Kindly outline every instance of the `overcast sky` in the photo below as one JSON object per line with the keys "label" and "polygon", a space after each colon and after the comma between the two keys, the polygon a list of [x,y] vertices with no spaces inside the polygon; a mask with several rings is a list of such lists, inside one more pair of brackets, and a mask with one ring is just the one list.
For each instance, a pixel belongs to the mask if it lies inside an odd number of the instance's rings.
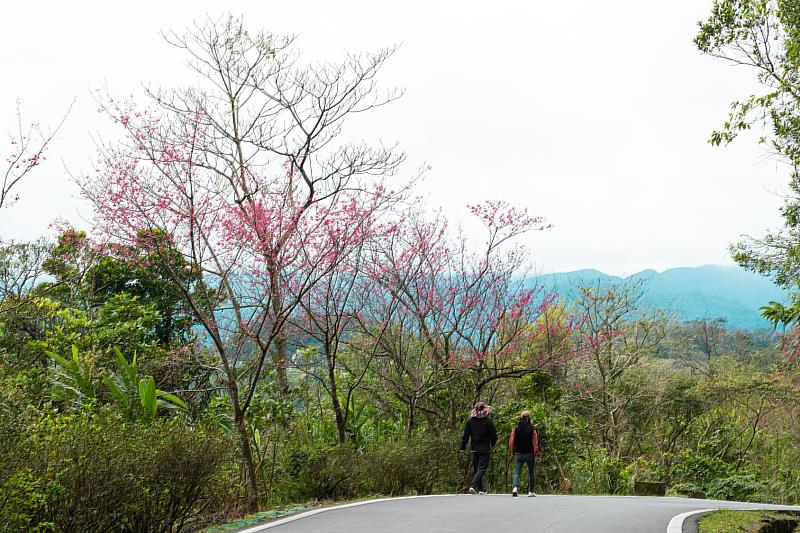
{"label": "overcast sky", "polygon": [[410,176],[423,162],[433,166],[422,186],[432,205],[441,205],[454,217],[469,218],[463,206],[486,199],[507,200],[545,216],[556,227],[528,238],[538,270],[546,272],[593,268],[616,274],[630,274],[643,269],[730,263],[726,246],[744,234],[757,235],[779,223],[780,196],[789,171],[767,156],[751,136],[723,149],[707,145],[708,135],[726,118],[730,101],[754,91],[754,73],[699,55],[692,42],[698,20],[707,16],[712,0],[612,0],[456,2],[432,1],[274,1],[226,2],[161,0],[124,3],[35,1],[4,3],[0,17],[0,134],[13,129],[15,100],[21,100],[24,118],[54,125],[73,98],[77,101],[46,162],[18,191],[22,201],[0,212],[0,238],[30,239],[47,232],[48,224],[59,216],[82,226],[90,215],[67,175],[91,171],[95,150],[91,135],[107,128],[89,91],[106,86],[113,95],[139,94],[143,83],[168,87],[187,83],[182,56],[159,39],[159,28],[184,28],[207,14],[216,17],[228,9],[252,28],[299,35],[299,47],[307,58],[333,59],[342,52],[402,45],[382,74],[384,85],[404,87],[405,97],[353,126],[350,136],[399,142],[409,157],[405,173]]}

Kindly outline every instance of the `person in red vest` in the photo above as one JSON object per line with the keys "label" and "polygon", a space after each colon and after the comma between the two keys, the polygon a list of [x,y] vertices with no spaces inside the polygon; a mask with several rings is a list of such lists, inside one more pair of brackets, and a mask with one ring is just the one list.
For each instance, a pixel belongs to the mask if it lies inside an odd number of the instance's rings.
{"label": "person in red vest", "polygon": [[531,415],[529,411],[522,411],[519,421],[511,433],[508,444],[510,453],[513,453],[515,461],[515,468],[513,478],[513,483],[512,496],[517,497],[520,478],[523,464],[527,464],[529,477],[528,480],[528,497],[534,497],[535,466],[536,460],[541,459],[541,452],[539,444],[538,431],[531,425]]}

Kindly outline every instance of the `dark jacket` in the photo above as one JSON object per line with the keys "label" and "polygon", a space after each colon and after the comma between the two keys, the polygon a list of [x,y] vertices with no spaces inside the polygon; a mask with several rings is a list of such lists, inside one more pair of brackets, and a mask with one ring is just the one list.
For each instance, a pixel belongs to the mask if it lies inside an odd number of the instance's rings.
{"label": "dark jacket", "polygon": [[508,446],[510,452],[519,454],[526,453],[533,453],[537,458],[541,457],[541,451],[539,443],[538,432],[535,427],[529,426],[523,427],[518,426],[513,429],[509,439]]}
{"label": "dark jacket", "polygon": [[481,418],[471,417],[467,422],[465,426],[461,444],[461,450],[465,450],[468,442],[471,438],[471,450],[474,452],[489,452],[495,445],[497,441],[497,435],[495,427],[492,421],[487,417]]}

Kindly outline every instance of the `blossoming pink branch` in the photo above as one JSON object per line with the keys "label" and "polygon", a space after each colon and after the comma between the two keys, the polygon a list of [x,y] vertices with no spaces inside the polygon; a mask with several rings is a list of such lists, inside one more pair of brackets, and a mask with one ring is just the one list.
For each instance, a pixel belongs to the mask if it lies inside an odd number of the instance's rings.
{"label": "blossoming pink branch", "polygon": [[[542,220],[501,202],[494,202],[472,207],[472,211],[485,223],[487,239],[477,250],[461,233],[452,234],[441,214],[431,219],[412,209],[399,217],[397,230],[375,244],[367,271],[382,290],[384,297],[377,296],[355,316],[364,322],[359,334],[377,353],[379,357],[360,362],[361,369],[372,362],[378,383],[408,407],[409,432],[413,429],[417,413],[442,419],[457,420],[456,413],[442,413],[443,406],[435,404],[436,391],[448,391],[447,397],[458,397],[451,388],[456,377],[467,370],[473,374],[476,397],[501,379],[520,377],[541,368],[547,362],[566,355],[566,350],[550,349],[545,355],[537,351],[534,356],[532,347],[539,339],[539,331],[532,327],[548,310],[553,300],[539,287],[529,287],[523,273],[529,254],[515,240],[524,233],[549,228]],[[361,353],[373,353],[362,346]]]}
{"label": "blossoming pink branch", "polygon": [[43,133],[39,125],[34,123],[27,126],[24,125],[20,108],[18,103],[17,108],[17,123],[16,132],[9,134],[8,144],[9,148],[4,161],[5,167],[2,171],[2,183],[0,183],[0,208],[6,207],[16,202],[20,197],[11,191],[36,167],[43,163],[46,158],[45,154],[49,146],[66,120],[72,107],[72,103],[56,127],[47,134]]}

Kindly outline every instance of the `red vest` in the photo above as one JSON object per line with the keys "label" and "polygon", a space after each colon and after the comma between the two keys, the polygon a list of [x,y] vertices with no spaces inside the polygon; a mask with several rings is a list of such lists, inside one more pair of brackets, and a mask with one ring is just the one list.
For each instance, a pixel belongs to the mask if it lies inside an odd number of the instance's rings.
{"label": "red vest", "polygon": [[513,453],[521,453],[521,449],[527,452],[526,448],[532,449],[535,456],[540,458],[541,454],[541,451],[539,446],[538,433],[535,427],[532,429],[531,442],[532,448],[522,443],[516,443],[516,426],[512,431],[508,442],[509,450]]}

